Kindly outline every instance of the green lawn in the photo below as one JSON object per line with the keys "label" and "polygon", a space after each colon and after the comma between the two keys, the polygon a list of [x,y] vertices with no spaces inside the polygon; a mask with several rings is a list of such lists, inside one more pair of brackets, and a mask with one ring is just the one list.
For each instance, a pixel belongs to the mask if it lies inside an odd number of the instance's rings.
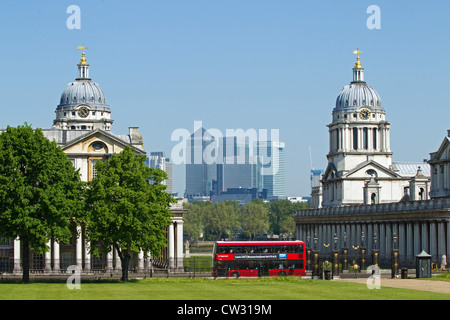
{"label": "green lawn", "polygon": [[336,281],[318,280],[304,280],[292,277],[285,278],[233,279],[221,279],[157,278],[132,281],[128,283],[122,283],[118,281],[86,282],[81,281],[81,290],[69,290],[64,282],[34,282],[27,284],[6,281],[0,282],[0,299],[9,300],[113,300],[117,299],[148,300],[283,300],[418,300],[450,300],[450,295],[429,292],[383,287],[378,290],[370,290],[363,284]]}

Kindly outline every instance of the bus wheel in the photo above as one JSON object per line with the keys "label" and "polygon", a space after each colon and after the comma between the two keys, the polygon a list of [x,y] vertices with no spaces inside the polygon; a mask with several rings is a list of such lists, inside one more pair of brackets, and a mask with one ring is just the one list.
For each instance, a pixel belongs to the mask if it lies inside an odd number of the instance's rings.
{"label": "bus wheel", "polygon": [[233,272],[230,276],[230,278],[235,278],[235,279],[239,278],[239,273],[235,272]]}
{"label": "bus wheel", "polygon": [[282,271],[281,271],[278,273],[278,276],[284,276],[282,277],[287,276],[286,272]]}

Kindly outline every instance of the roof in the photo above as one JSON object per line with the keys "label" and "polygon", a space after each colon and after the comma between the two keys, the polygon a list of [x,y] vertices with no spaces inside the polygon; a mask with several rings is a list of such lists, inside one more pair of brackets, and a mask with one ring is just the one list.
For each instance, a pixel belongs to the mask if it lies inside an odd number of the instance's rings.
{"label": "roof", "polygon": [[99,111],[110,111],[110,107],[106,104],[106,100],[105,95],[99,84],[86,79],[77,79],[76,81],[69,83],[63,92],[60,99],[60,103],[57,108],[57,110],[72,109],[76,106],[80,104],[88,104],[94,108]]}
{"label": "roof", "polygon": [[371,86],[367,85],[366,82],[353,82],[344,87],[338,96],[336,100],[336,106],[333,112],[342,111],[353,111],[363,106],[367,107],[375,111],[384,111],[381,103],[381,99],[379,95],[375,89]]}
{"label": "roof", "polygon": [[100,129],[92,130],[66,130],[56,129],[41,129],[45,137],[52,141],[53,140],[62,148],[66,148],[74,144],[75,144],[89,136],[99,132],[105,135],[122,144],[131,145],[141,152],[146,153],[136,146],[130,135],[115,135],[109,131],[105,131]]}
{"label": "roof", "polygon": [[420,167],[422,171],[422,174],[429,177],[430,175],[430,166],[428,163],[422,162],[393,162],[392,165],[392,169],[402,176],[414,176],[416,175],[419,168]]}

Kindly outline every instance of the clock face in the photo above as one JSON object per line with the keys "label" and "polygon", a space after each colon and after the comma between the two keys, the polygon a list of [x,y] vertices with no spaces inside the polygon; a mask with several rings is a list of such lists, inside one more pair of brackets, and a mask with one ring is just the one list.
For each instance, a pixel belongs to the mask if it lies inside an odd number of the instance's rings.
{"label": "clock face", "polygon": [[78,115],[82,118],[86,118],[89,114],[89,109],[86,107],[81,107],[78,111]]}
{"label": "clock face", "polygon": [[367,109],[363,109],[360,113],[359,115],[361,119],[365,120],[369,119],[370,115],[370,111]]}

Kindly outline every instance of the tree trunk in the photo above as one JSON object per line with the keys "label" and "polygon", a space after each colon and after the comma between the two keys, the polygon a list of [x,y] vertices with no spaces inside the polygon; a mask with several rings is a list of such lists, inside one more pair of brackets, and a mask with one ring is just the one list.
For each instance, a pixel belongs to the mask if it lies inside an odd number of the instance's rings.
{"label": "tree trunk", "polygon": [[29,256],[30,252],[29,245],[28,237],[25,236],[20,238],[22,247],[22,265],[23,273],[22,282],[25,283],[29,283],[29,271],[30,267],[29,262]]}
{"label": "tree trunk", "polygon": [[128,282],[128,272],[130,259],[130,255],[127,253],[123,253],[123,257],[121,257],[122,270],[122,274],[121,281],[124,282]]}

